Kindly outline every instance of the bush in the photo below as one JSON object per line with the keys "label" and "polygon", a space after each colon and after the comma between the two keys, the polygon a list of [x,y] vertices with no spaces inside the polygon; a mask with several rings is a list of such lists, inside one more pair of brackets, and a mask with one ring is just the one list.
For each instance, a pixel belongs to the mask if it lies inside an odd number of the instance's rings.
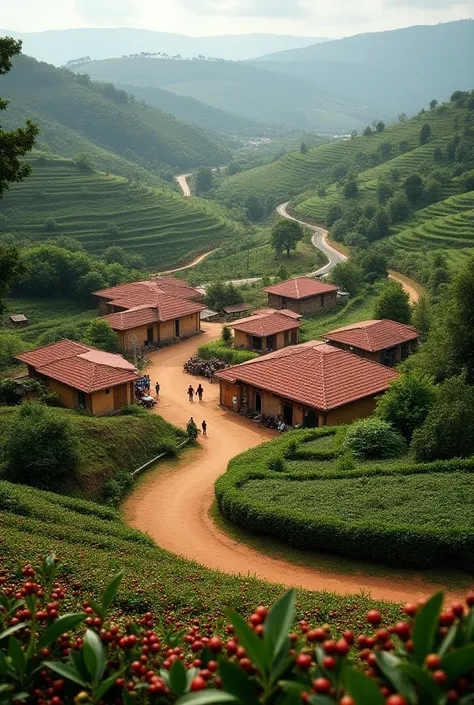
{"label": "bush", "polygon": [[244,350],[237,350],[229,347],[221,341],[216,341],[216,342],[205,344],[198,347],[197,352],[197,357],[206,360],[219,359],[224,361],[231,365],[239,364],[258,357],[258,354]]}
{"label": "bush", "polygon": [[120,345],[118,336],[107,321],[100,319],[94,319],[88,326],[84,334],[84,342],[89,345],[111,353],[118,353],[120,350]]}
{"label": "bush", "polygon": [[354,456],[352,452],[348,451],[339,456],[336,463],[336,469],[341,472],[346,472],[354,469],[356,465]]}
{"label": "bush", "polygon": [[132,475],[129,472],[123,471],[117,474],[116,476],[105,483],[103,489],[103,501],[106,505],[114,507],[118,506],[123,497],[130,491],[134,483]]}
{"label": "bush", "polygon": [[65,476],[74,474],[78,464],[78,444],[69,421],[63,414],[58,415],[55,410],[36,402],[25,402],[14,412],[10,421],[5,443],[6,477],[12,481],[47,489],[56,489],[59,483]]}
{"label": "bush", "polygon": [[389,424],[403,435],[406,440],[410,441],[415,430],[423,424],[437,397],[436,389],[430,380],[412,373],[409,373],[392,382],[389,390],[378,400],[376,414],[381,420]]}
{"label": "bush", "polygon": [[225,345],[230,346],[232,343],[233,337],[232,330],[229,326],[225,325],[222,328],[221,337],[222,341]]}
{"label": "bush", "polygon": [[353,424],[349,429],[343,442],[343,447],[346,451],[351,452],[359,459],[379,459],[396,457],[402,454],[405,449],[405,443],[402,436],[387,422],[376,419],[364,419]]}

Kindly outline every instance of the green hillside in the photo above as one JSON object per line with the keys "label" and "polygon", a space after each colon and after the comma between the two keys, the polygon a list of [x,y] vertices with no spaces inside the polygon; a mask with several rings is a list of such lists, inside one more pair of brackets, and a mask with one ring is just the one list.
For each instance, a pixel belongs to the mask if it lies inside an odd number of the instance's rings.
{"label": "green hillside", "polygon": [[403,111],[412,112],[435,97],[440,102],[448,99],[453,89],[453,82],[461,89],[467,90],[472,87],[473,66],[474,20],[470,19],[427,26],[415,26],[389,31],[367,33],[262,57],[256,66],[264,67],[312,82],[316,89],[337,90],[338,94],[348,99],[365,101],[380,106],[384,117],[394,116]]}
{"label": "green hillside", "polygon": [[194,60],[190,61],[167,59],[145,58],[139,57],[93,61],[79,68],[78,71],[86,71],[93,79],[132,86],[157,87],[201,101],[221,110],[228,111],[245,118],[324,133],[347,132],[364,124],[371,112],[358,101],[347,101],[334,95],[333,90],[316,90],[311,82],[255,67],[242,62]]}
{"label": "green hillside", "polygon": [[286,155],[276,162],[227,178],[217,192],[216,197],[229,205],[244,203],[251,193],[264,201],[269,201],[275,205],[304,192],[313,184],[330,183],[340,178],[338,174],[342,166],[357,168],[359,163],[365,163],[365,169],[370,161],[377,164],[383,160],[380,151],[383,144],[390,143],[390,152],[389,159],[395,159],[400,152],[400,143],[405,141],[410,152],[402,156],[407,170],[413,166],[413,156],[417,160],[426,154],[427,159],[433,160],[433,151],[432,142],[424,149],[418,150],[420,129],[423,124],[428,123],[432,129],[432,140],[448,139],[453,131],[453,118],[462,111],[450,105],[445,111],[431,111],[402,123],[394,124],[381,133],[372,134],[370,137],[360,136],[348,141],[337,141],[311,149],[305,154],[294,152]]}
{"label": "green hillside", "polygon": [[85,171],[68,159],[43,157],[29,160],[33,167],[33,174],[20,185],[13,185],[0,204],[1,230],[17,234],[35,242],[39,242],[58,234],[74,237],[91,253],[99,254],[112,245],[119,245],[129,252],[144,255],[149,267],[160,270],[220,244],[226,237],[239,232],[238,226],[227,219],[218,205],[196,199],[185,199],[167,187],[158,189],[120,177]]}
{"label": "green hillside", "polygon": [[38,62],[26,56],[19,56],[14,61],[14,69],[1,80],[1,96],[11,101],[9,108],[1,119],[4,129],[10,129],[31,117],[41,128],[40,144],[45,145],[53,152],[72,157],[80,151],[91,155],[95,168],[137,178],[163,175],[166,170],[185,170],[205,164],[212,165],[226,161],[229,154],[217,137],[212,138],[198,128],[179,121],[171,115],[134,101],[123,91],[116,90],[113,86],[95,84],[86,77],[81,77],[71,72]]}

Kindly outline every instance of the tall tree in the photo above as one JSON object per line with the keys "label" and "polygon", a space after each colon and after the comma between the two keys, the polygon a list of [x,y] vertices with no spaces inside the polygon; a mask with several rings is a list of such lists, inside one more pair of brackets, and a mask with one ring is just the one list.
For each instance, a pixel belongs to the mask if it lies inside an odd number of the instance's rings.
{"label": "tall tree", "polygon": [[388,281],[375,303],[374,314],[374,319],[388,319],[402,323],[409,324],[411,320],[411,307],[409,301],[409,295],[398,282],[392,281]]}
{"label": "tall tree", "polygon": [[85,332],[84,341],[86,344],[91,345],[107,352],[114,353],[118,353],[120,350],[120,345],[118,335],[112,328],[108,322],[99,318],[91,322]]}
{"label": "tall tree", "polygon": [[195,176],[195,191],[197,195],[204,193],[208,191],[212,188],[213,184],[213,175],[211,169],[203,166],[198,169]]}
{"label": "tall tree", "polygon": [[428,141],[431,135],[432,130],[430,125],[426,122],[421,128],[419,137],[420,145],[425,145]]}
{"label": "tall tree", "polygon": [[296,249],[298,243],[303,237],[303,227],[297,222],[292,220],[280,219],[272,229],[271,240],[271,246],[279,256],[284,251],[286,251],[288,258],[290,255],[290,251]]}

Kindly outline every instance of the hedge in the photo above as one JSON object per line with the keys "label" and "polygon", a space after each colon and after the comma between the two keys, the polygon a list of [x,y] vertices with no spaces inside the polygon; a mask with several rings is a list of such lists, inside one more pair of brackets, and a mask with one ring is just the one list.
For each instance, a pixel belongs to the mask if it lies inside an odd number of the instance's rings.
{"label": "hedge", "polygon": [[[448,565],[474,571],[474,529],[402,526],[398,524],[381,522],[376,519],[346,522],[328,513],[324,515],[312,515],[299,510],[272,507],[257,498],[250,500],[238,490],[251,480],[275,479],[276,474],[269,469],[278,457],[284,457],[295,440],[301,445],[310,440],[327,434],[329,429],[318,429],[311,431],[294,431],[282,438],[246,452],[231,460],[227,472],[218,479],[215,486],[215,494],[219,509],[233,523],[249,531],[280,539],[297,548],[333,553],[357,559],[369,560],[396,566],[423,568]],[[334,470],[299,472],[278,471],[278,477],[293,482],[308,480],[318,481],[399,474],[474,472],[474,458],[418,464],[399,460],[382,467],[358,467],[348,471]]]}
{"label": "hedge", "polygon": [[258,357],[258,354],[244,350],[239,350],[229,347],[221,341],[200,345],[197,351],[197,357],[208,360],[215,359],[219,359],[224,361],[231,365],[239,364]]}

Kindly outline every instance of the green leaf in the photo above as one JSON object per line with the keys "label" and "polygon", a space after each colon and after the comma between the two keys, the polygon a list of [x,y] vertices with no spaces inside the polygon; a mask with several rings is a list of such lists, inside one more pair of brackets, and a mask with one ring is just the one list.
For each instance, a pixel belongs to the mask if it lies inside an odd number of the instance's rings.
{"label": "green leaf", "polygon": [[474,640],[474,608],[471,609],[465,620],[466,632],[466,643],[469,643]]}
{"label": "green leaf", "polygon": [[392,654],[384,651],[378,651],[376,654],[377,664],[379,668],[395,689],[395,691],[402,695],[411,703],[416,703],[416,692],[407,675],[398,668],[402,661]]}
{"label": "green leaf", "polygon": [[474,661],[474,644],[468,644],[458,649],[454,652],[447,654],[442,660],[441,669],[444,670],[450,679],[455,680],[473,669]]}
{"label": "green leaf", "polygon": [[308,698],[308,703],[310,703],[310,705],[334,705],[334,700],[328,696],[324,695],[316,694]]}
{"label": "green leaf", "polygon": [[105,648],[99,636],[94,632],[90,630],[87,630],[84,638],[83,653],[85,664],[94,682],[98,683],[101,679],[105,670],[106,660]]}
{"label": "green leaf", "polygon": [[85,620],[86,614],[82,612],[80,613],[70,613],[58,618],[43,632],[38,641],[38,647],[40,649],[49,645],[58,639],[63,633],[73,629]]}
{"label": "green leaf", "polygon": [[47,667],[54,672],[57,673],[63,677],[80,685],[85,688],[87,688],[87,684],[82,680],[77,672],[70,666],[66,664],[59,662],[43,662],[43,666]]}
{"label": "green leaf", "polygon": [[442,659],[446,655],[450,648],[453,644],[455,642],[458,631],[458,624],[451,625],[451,627],[445,637],[437,653]]}
{"label": "green leaf", "polygon": [[125,667],[124,667],[110,676],[110,677],[100,683],[95,692],[95,700],[97,701],[101,700],[106,692],[114,685],[117,678],[121,677],[125,670]]}
{"label": "green leaf", "polygon": [[0,634],[0,640],[9,636],[19,630],[26,627],[28,625],[25,623],[20,623],[8,628],[2,632]]}
{"label": "green leaf", "polygon": [[8,648],[8,655],[10,658],[16,674],[20,682],[23,678],[26,664],[26,657],[23,651],[20,641],[13,636],[11,636],[9,641]]}
{"label": "green leaf", "polygon": [[102,597],[102,606],[106,611],[114,599],[124,575],[124,571],[122,568],[112,579],[108,585],[104,590]]}
{"label": "green leaf", "polygon": [[422,665],[427,655],[433,651],[436,632],[438,627],[438,622],[443,600],[443,593],[439,592],[432,596],[419,611],[416,616],[413,631],[413,639],[414,647],[413,656],[414,660],[418,665]]}
{"label": "green leaf", "polygon": [[95,601],[91,598],[87,598],[90,605],[98,616],[103,620],[105,619],[106,615],[106,610],[102,607]]}
{"label": "green leaf", "polygon": [[238,614],[229,610],[227,613],[230,619],[241,644],[243,646],[252,662],[263,672],[266,672],[268,663],[265,644],[255,633],[249,626],[245,620]]}
{"label": "green leaf", "polygon": [[186,669],[182,661],[177,658],[172,665],[170,672],[170,683],[172,691],[175,695],[180,696],[186,691],[187,685],[187,678]]}
{"label": "green leaf", "polygon": [[219,666],[218,671],[223,683],[225,691],[233,695],[246,705],[259,705],[259,700],[255,693],[255,690],[249,678],[238,665],[224,658],[219,660]]}
{"label": "green leaf", "polygon": [[70,650],[70,654],[69,654],[72,664],[76,671],[83,680],[87,682],[89,679],[89,673],[87,668],[84,662],[83,651]]}
{"label": "green leaf", "polygon": [[428,697],[430,703],[438,703],[441,691],[436,683],[428,672],[414,663],[407,662],[403,662],[399,667],[401,671],[407,674],[411,680],[416,682],[420,686],[422,690]]}
{"label": "green leaf", "polygon": [[362,673],[354,669],[346,669],[344,678],[346,690],[354,699],[357,705],[385,705],[385,699],[382,695],[375,681],[370,679]]}
{"label": "green leaf", "polygon": [[265,623],[264,640],[267,646],[269,656],[272,662],[274,661],[281,648],[282,644],[288,639],[288,634],[293,621],[296,596],[296,591],[292,589],[284,594],[272,607]]}
{"label": "green leaf", "polygon": [[188,694],[184,696],[177,701],[176,705],[216,705],[230,703],[238,703],[239,701],[232,695],[223,691],[211,690],[204,690],[202,691]]}

